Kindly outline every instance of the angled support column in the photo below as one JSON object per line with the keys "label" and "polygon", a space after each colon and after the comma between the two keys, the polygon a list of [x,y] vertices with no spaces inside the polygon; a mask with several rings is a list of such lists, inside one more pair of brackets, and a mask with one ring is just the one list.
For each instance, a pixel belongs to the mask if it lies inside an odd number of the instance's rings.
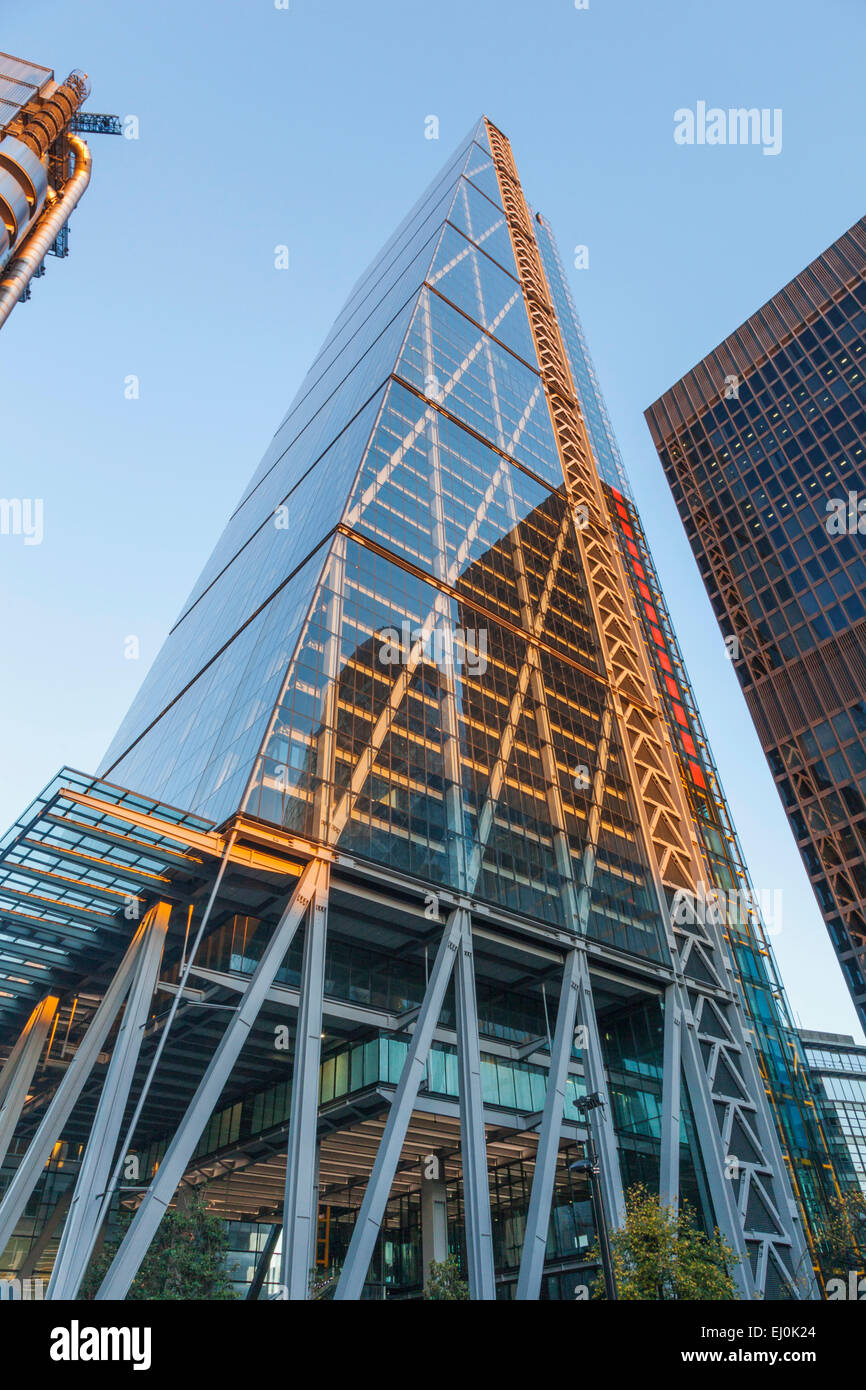
{"label": "angled support column", "polygon": [[574,1037],[579,985],[578,949],[574,949],[566,956],[554,1035],[552,1044],[544,1110],[539,1137],[516,1296],[518,1300],[538,1300],[546,1248],[552,1198],[564,1108],[568,1068]]}
{"label": "angled support column", "polygon": [[463,1188],[470,1298],[485,1301],[495,1301],[495,1279],[485,1130],[483,1112],[480,1048],[470,913],[464,912],[460,945],[458,951],[455,981],[457,1049]]}
{"label": "angled support column", "polygon": [[420,1084],[425,1075],[429,1051],[461,940],[465,910],[456,908],[450,915],[442,936],[396,1091],[392,1103],[334,1297],[338,1302],[360,1299]]}
{"label": "angled support column", "polygon": [[308,1295],[310,1247],[315,1238],[316,1208],[316,1144],[328,907],[329,869],[325,867],[312,902],[305,929],[300,1002],[296,1032],[287,1156],[281,1265],[281,1281],[287,1290],[288,1300],[306,1300]]}
{"label": "angled support column", "polygon": [[[805,1301],[822,1299],[814,1273],[813,1258],[807,1241],[798,1207],[789,1184],[786,1179],[783,1197],[788,1207],[789,1229],[792,1240],[792,1263],[795,1271],[802,1271],[806,1288]],[[756,1107],[758,1131],[766,1152],[770,1153],[774,1171],[786,1175],[786,1167],[777,1130],[768,1106],[764,1104]],[[743,1067],[751,1086],[752,1094],[760,1095],[764,1088],[764,1082],[759,1070],[755,1054],[751,1031],[747,1032],[744,1026]]]}
{"label": "angled support column", "polygon": [[625,1205],[610,1097],[605,1072],[588,965],[585,955],[581,952],[578,961],[580,1008],[584,1070],[587,1092],[600,1094],[602,1105],[589,1111],[589,1121],[598,1158],[605,1211],[612,1229],[625,1225]]}
{"label": "angled support column", "polygon": [[680,1006],[683,1012],[682,1045],[684,1076],[715,1215],[720,1231],[740,1260],[732,1273],[741,1298],[749,1300],[755,1298],[755,1288],[741,1221],[737,1208],[734,1184],[727,1176],[726,1156],[713,1107],[713,1101],[701,1055],[694,1019],[683,991],[680,995]]}
{"label": "angled support column", "polygon": [[126,1004],[85,1151],[47,1292],[48,1300],[74,1299],[87,1269],[101,1226],[102,1199],[110,1179],[113,1160],[157,980],[171,912],[169,904],[161,902],[148,915],[145,934],[136,964],[135,975]]}
{"label": "angled support column", "polygon": [[660,1200],[662,1205],[677,1211],[679,1206],[679,1175],[682,1053],[681,1043],[682,1015],[675,987],[666,988],[664,999],[664,1032],[660,1179]]}
{"label": "angled support column", "polygon": [[117,1300],[125,1297],[165,1212],[183,1176],[197,1142],[216,1105],[294,936],[320,881],[323,861],[316,859],[307,864],[245,990],[238,1007],[231,1017],[202,1079],[131,1224],[96,1295],[97,1300]]}
{"label": "angled support column", "polygon": [[[585,987],[584,1016],[592,1019],[593,1035],[598,1045],[589,969],[582,974],[579,956],[585,959],[583,946],[571,950],[565,963],[542,1122],[523,1247],[517,1293],[519,1300],[538,1300],[540,1290],[562,1120],[569,1060],[574,1036],[575,1016],[583,981]],[[539,675],[537,701],[540,741],[545,752],[554,823],[559,827],[556,839],[557,854],[565,885],[564,898],[567,918],[580,938],[585,936],[588,927],[610,749],[612,718],[610,697],[606,699],[599,726],[597,756],[579,883],[574,883],[570,845],[564,829],[565,823],[544,688]],[[600,1115],[592,1134],[604,1168],[603,1180],[608,1186],[607,1218],[617,1225],[618,1204],[622,1202],[617,1151],[612,1129],[603,1146],[597,1132],[606,1122]],[[590,1077],[584,1044],[587,1090],[601,1089]],[[598,1063],[591,1075],[605,1077],[599,1050]],[[606,1087],[604,1112],[608,1112]],[[599,1111],[592,1111],[592,1124]]]}
{"label": "angled support column", "polygon": [[272,1226],[256,1264],[254,1276],[246,1295],[246,1301],[255,1301],[259,1299],[276,1246],[281,1230],[279,1222],[275,1222]]}
{"label": "angled support column", "polygon": [[20,1034],[0,1075],[0,1167],[5,1158],[33,1079],[47,1034],[56,1016],[60,1001],[56,996],[48,995],[36,1005]]}
{"label": "angled support column", "polygon": [[0,1205],[0,1252],[4,1249],[22,1215],[37,1182],[94,1066],[120,1007],[131,985],[139,952],[145,933],[147,917],[140,925],[103,997],[84,1036],[57,1089],[33,1138],[16,1171]]}

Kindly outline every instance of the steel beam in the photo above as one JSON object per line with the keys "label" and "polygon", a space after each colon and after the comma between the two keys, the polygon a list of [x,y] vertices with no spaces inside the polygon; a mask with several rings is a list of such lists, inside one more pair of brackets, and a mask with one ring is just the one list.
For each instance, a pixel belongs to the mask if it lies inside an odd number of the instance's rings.
{"label": "steel beam", "polygon": [[303,953],[300,1008],[297,1021],[288,1140],[281,1261],[281,1280],[291,1301],[307,1300],[308,1295],[310,1245],[315,1238],[316,1208],[316,1149],[328,907],[328,867],[323,872],[308,914]]}
{"label": "steel beam", "polygon": [[83,1038],[52,1099],[35,1134],[14,1175],[0,1205],[0,1252],[4,1249],[20,1219],[36,1184],[95,1064],[119,1009],[131,985],[139,952],[146,931],[145,920],[140,925],[104,995]]}
{"label": "steel beam", "polygon": [[218,1101],[244,1043],[251,1029],[321,878],[322,860],[314,859],[306,865],[266,946],[237,1009],[231,1017],[201,1081],[132,1222],[96,1295],[96,1300],[124,1299],[165,1212],[174,1196],[198,1141]]}
{"label": "steel beam", "polygon": [[565,1099],[569,1063],[573,1044],[579,987],[578,948],[570,951],[565,961],[554,1036],[551,1049],[545,1102],[536,1157],[516,1295],[518,1300],[537,1300],[539,1296],[547,1239]]}
{"label": "steel beam", "polygon": [[0,1167],[5,1158],[33,1079],[47,1034],[56,1016],[60,1001],[55,995],[47,995],[33,1010],[20,1034],[0,1075]]}
{"label": "steel beam", "polygon": [[669,986],[664,995],[664,1035],[661,1132],[660,1199],[662,1205],[676,1212],[679,1206],[679,1165],[680,1151],[682,1050],[681,1046],[682,1014],[675,987]]}
{"label": "steel beam", "polygon": [[496,1296],[486,1143],[483,1109],[480,1045],[470,915],[465,909],[462,913],[462,929],[456,964],[455,984],[458,1080],[461,1136],[461,1157],[470,1299],[494,1301]]}
{"label": "steel beam", "polygon": [[463,933],[465,910],[457,908],[451,913],[443,933],[405,1060],[358,1216],[334,1297],[338,1302],[360,1299],[420,1084],[426,1073],[427,1058]]}
{"label": "steel beam", "polygon": [[146,934],[136,962],[135,975],[127,1000],[78,1176],[47,1292],[48,1300],[75,1299],[100,1233],[103,1198],[111,1177],[112,1165],[157,980],[171,912],[169,904],[160,902],[146,918]]}

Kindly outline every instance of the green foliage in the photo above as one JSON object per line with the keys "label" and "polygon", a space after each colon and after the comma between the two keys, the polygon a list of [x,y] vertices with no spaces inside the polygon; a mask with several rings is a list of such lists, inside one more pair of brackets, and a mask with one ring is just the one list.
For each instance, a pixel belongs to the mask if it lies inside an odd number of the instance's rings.
{"label": "green foliage", "polygon": [[[174,1300],[230,1300],[236,1297],[226,1273],[225,1258],[228,1247],[228,1236],[223,1222],[208,1210],[205,1188],[200,1186],[190,1193],[182,1204],[167,1210],[126,1298],[137,1301]],[[132,1217],[127,1216],[118,1237],[104,1246],[102,1251],[91,1262],[80,1292],[81,1299],[93,1299]]]}
{"label": "green foliage", "polygon": [[[626,1193],[626,1222],[624,1227],[611,1233],[610,1239],[618,1296],[622,1300],[668,1301],[673,1300],[733,1300],[738,1297],[731,1273],[739,1260],[716,1229],[709,1236],[697,1226],[693,1213],[685,1203],[678,1212],[662,1206],[659,1197],[638,1183]],[[594,1291],[594,1297],[605,1298],[603,1281],[599,1275]],[[599,1260],[597,1247],[591,1257]]]}
{"label": "green foliage", "polygon": [[429,1276],[424,1292],[424,1300],[469,1300],[469,1286],[460,1276],[459,1266],[455,1257],[450,1256],[443,1262],[430,1261]]}
{"label": "green foliage", "polygon": [[827,1276],[847,1278],[850,1272],[863,1270],[866,1265],[866,1195],[859,1187],[842,1192],[829,1203],[829,1213],[819,1222],[816,1233],[820,1248],[822,1268]]}

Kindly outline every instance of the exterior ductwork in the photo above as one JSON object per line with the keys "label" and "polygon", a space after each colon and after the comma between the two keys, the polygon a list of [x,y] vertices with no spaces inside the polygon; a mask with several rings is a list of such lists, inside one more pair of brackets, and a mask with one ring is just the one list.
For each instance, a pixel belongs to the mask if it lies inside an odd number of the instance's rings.
{"label": "exterior ductwork", "polygon": [[10,136],[0,141],[0,269],[4,266],[15,247],[22,239],[43,208],[46,198],[48,183],[46,170],[39,157],[21,140]]}
{"label": "exterior ductwork", "polygon": [[67,127],[72,117],[89,95],[90,87],[86,74],[75,71],[54,92],[50,98],[35,109],[29,108],[25,111],[26,124],[19,138],[41,159],[61,132]]}
{"label": "exterior ductwork", "polygon": [[60,197],[48,194],[48,204],[33,230],[17,248],[15,256],[8,266],[0,283],[0,324],[1,328],[37,270],[89,184],[91,173],[91,155],[87,144],[76,135],[68,135],[69,145],[74,161],[73,171]]}

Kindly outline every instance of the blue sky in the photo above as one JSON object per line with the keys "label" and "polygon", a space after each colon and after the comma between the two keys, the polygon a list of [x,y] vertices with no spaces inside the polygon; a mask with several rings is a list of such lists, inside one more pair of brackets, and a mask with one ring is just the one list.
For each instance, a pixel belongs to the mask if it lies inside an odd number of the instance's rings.
{"label": "blue sky", "polygon": [[[571,283],[757,887],[783,890],[783,927],[774,942],[794,1011],[804,1026],[861,1034],[642,417],[646,406],[862,214],[862,59],[866,22],[861,0],[727,0],[590,0],[586,11],[569,0],[401,0],[290,0],[286,11],[269,0],[151,0],[145,5],[35,0],[3,16],[2,48],[65,73],[80,66],[92,76],[91,109],[139,117],[138,140],[93,137],[94,180],[72,222],[70,260],[53,262],[0,337],[0,494],[44,499],[46,537],[39,547],[5,536],[0,543],[0,591],[4,598],[0,710],[0,827],[8,824],[63,762],[93,770],[353,281],[473,121],[484,111],[509,134],[528,196],[553,224],[567,265],[577,244],[589,247],[589,269],[572,272]],[[674,142],[674,111],[697,104],[782,109],[782,150],[773,158],[752,147],[684,147]],[[290,269],[274,269],[274,247],[289,247]],[[438,116],[440,140],[425,140],[425,117]],[[140,639],[140,660],[124,659],[129,635]],[[139,400],[125,399],[125,378],[139,377]]]}

